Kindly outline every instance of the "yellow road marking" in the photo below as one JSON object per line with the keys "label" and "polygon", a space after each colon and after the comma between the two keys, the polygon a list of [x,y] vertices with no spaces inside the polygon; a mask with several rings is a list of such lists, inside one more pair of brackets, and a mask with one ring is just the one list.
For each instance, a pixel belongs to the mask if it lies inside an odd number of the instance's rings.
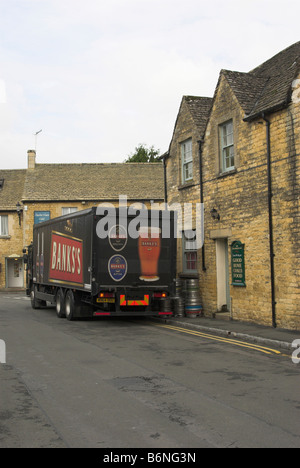
{"label": "yellow road marking", "polygon": [[201,337],[208,339],[227,343],[242,347],[251,349],[256,350],[269,355],[274,354],[281,355],[281,352],[270,348],[254,344],[247,343],[237,340],[223,337],[219,337],[198,331],[194,331],[187,329],[182,328],[169,325],[157,324],[153,324],[155,326],[172,330],[193,335]]}

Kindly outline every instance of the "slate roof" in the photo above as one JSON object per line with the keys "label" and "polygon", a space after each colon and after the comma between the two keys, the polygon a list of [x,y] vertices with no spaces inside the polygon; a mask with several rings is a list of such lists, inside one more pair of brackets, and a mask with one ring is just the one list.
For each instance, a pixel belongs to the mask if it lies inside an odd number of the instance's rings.
{"label": "slate roof", "polygon": [[164,196],[164,180],[163,165],[160,163],[123,163],[105,164],[36,164],[35,169],[27,171],[22,201],[69,201],[84,200],[88,201],[99,200],[118,200],[119,195],[127,195],[128,200],[163,200]]}
{"label": "slate roof", "polygon": [[26,170],[0,170],[0,180],[3,180],[3,186],[0,190],[0,211],[16,211],[16,203],[21,202],[23,193],[26,174]]}
{"label": "slate roof", "polygon": [[199,135],[203,135],[205,130],[207,121],[212,107],[213,99],[208,97],[184,96],[183,99],[187,104],[189,108],[194,121],[199,131]]}
{"label": "slate roof", "polygon": [[233,91],[241,106],[244,110],[246,115],[250,115],[250,114],[254,107],[254,103],[255,103],[259,96],[261,96],[268,81],[268,78],[262,77],[257,77],[253,76],[248,73],[244,73],[231,71],[227,70],[222,70],[221,73],[225,76]]}
{"label": "slate roof", "polygon": [[181,110],[183,104],[187,104],[196,127],[199,133],[199,138],[201,138],[204,134],[212,106],[213,102],[213,98],[207,97],[191,96],[185,95],[182,99],[179,111],[177,115],[176,121],[174,126],[173,135],[169,146],[169,150],[159,158],[162,159],[170,157],[170,150],[172,142]]}
{"label": "slate roof", "polygon": [[120,195],[126,195],[130,201],[156,200],[161,202],[164,198],[164,178],[163,165],[159,163],[126,163],[107,164],[37,164],[34,170],[0,170],[0,181],[4,180],[3,186],[0,190],[0,211],[16,211],[17,202],[56,201],[118,201]]}
{"label": "slate roof", "polygon": [[287,106],[291,98],[292,84],[300,72],[300,42],[297,42],[273,57],[248,73],[243,73],[225,70],[220,71],[228,81],[239,102],[245,113],[245,120],[250,120],[264,113],[269,113],[278,110]]}
{"label": "slate roof", "polygon": [[199,134],[199,138],[203,137],[205,132],[214,100],[216,97],[221,77],[225,77],[245,113],[244,121],[250,120],[259,116],[263,113],[270,113],[285,107],[290,103],[292,91],[292,83],[296,79],[300,72],[300,41],[299,41],[276,55],[254,69],[247,73],[228,70],[221,70],[219,80],[213,98],[193,96],[183,96],[177,117],[169,149],[161,158],[165,158],[170,156],[170,149],[174,136],[177,123],[183,104],[187,103]]}

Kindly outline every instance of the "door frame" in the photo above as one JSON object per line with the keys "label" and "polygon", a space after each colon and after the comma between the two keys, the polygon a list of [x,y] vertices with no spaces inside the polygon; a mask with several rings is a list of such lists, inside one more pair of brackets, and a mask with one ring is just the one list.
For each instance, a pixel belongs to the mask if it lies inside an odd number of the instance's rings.
{"label": "door frame", "polygon": [[[5,270],[6,274],[5,275],[5,279],[6,289],[24,289],[24,284],[25,286],[24,279],[24,260],[22,256],[16,255],[16,256],[5,257]],[[9,283],[9,263],[12,262],[16,261],[16,258],[20,263],[21,261],[22,271],[20,275],[20,276],[22,280],[22,284],[19,286],[10,286]]]}
{"label": "door frame", "polygon": [[226,237],[215,238],[216,248],[216,270],[217,292],[217,312],[230,312],[231,310],[230,290],[229,275],[229,259],[228,238]]}

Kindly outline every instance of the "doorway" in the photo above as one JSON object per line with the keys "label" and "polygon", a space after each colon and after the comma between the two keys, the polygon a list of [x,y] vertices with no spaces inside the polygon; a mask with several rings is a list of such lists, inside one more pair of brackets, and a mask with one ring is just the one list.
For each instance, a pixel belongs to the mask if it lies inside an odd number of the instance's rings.
{"label": "doorway", "polygon": [[228,247],[228,238],[220,238],[216,240],[216,259],[217,281],[217,312],[230,312],[230,297],[229,274]]}
{"label": "doorway", "polygon": [[6,259],[6,263],[7,269],[6,267],[7,275],[7,288],[24,288],[24,274],[23,259],[21,258],[8,258]]}

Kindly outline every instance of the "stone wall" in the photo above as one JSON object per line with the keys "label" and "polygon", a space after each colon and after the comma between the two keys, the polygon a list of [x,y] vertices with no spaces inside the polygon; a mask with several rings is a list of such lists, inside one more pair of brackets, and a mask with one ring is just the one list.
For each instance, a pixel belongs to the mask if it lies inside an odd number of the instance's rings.
{"label": "stone wall", "polygon": [[0,277],[0,289],[6,288],[6,258],[11,257],[22,257],[23,241],[23,229],[19,225],[19,218],[16,212],[3,212],[2,215],[8,215],[8,232],[9,234],[7,238],[0,238],[0,262],[1,266]]}
{"label": "stone wall", "polygon": [[[198,266],[200,286],[204,312],[209,317],[217,312],[217,293],[216,241],[222,238],[227,242],[230,304],[231,314],[234,319],[272,325],[269,223],[268,200],[267,134],[266,122],[261,118],[251,122],[244,122],[244,113],[225,77],[221,75],[205,136],[203,148],[203,169],[202,173],[205,215],[205,261],[206,271],[202,270],[201,250],[198,251]],[[299,164],[299,153],[300,145],[299,126],[300,104],[293,101],[288,108],[273,113],[268,116],[270,123],[271,147],[272,199],[273,221],[276,316],[277,327],[300,329],[300,309],[299,188],[300,173]],[[168,189],[168,200],[170,204],[174,202],[200,202],[198,147],[195,143],[201,136],[194,134],[194,127],[186,109],[182,106],[179,113],[167,163]],[[232,119],[234,126],[235,160],[235,170],[221,174],[220,159],[219,125]],[[180,142],[189,137],[193,137],[195,177],[191,185],[184,188],[180,184]],[[231,243],[237,240],[244,244],[246,287],[231,286]],[[214,207],[219,214],[221,220],[213,220],[210,212]],[[179,253],[178,272],[181,271],[181,253]]]}

